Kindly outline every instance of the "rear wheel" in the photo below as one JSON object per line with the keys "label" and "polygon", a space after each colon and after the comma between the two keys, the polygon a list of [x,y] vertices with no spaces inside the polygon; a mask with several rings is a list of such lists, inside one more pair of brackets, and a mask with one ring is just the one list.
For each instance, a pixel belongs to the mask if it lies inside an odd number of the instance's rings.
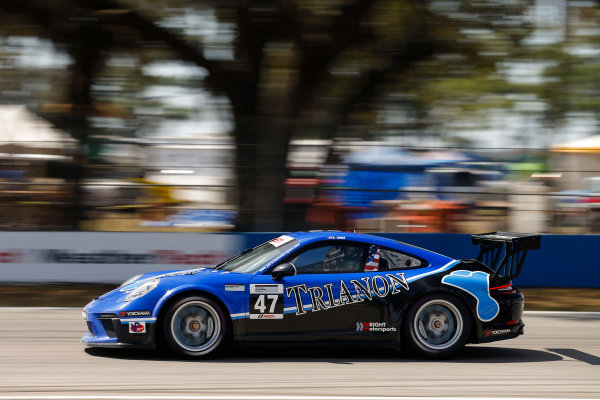
{"label": "rear wheel", "polygon": [[462,350],[467,342],[471,331],[472,324],[470,315],[464,304],[454,297],[442,294],[427,296],[417,301],[411,306],[403,323],[403,338],[407,340],[407,344],[410,349],[420,355],[433,358],[439,358],[451,356]]}
{"label": "rear wheel", "polygon": [[200,296],[195,296],[182,299],[172,305],[167,312],[163,324],[164,332],[166,340],[171,349],[182,355],[194,357],[205,357],[215,352],[224,341],[226,325],[224,313],[216,302],[208,298]]}

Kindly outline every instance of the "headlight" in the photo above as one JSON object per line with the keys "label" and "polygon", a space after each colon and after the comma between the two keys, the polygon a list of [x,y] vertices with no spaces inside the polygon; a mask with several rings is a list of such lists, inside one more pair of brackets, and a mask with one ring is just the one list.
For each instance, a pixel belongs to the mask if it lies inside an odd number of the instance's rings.
{"label": "headlight", "polygon": [[144,282],[131,291],[124,299],[126,301],[130,301],[141,297],[147,294],[157,286],[161,279],[156,278]]}
{"label": "headlight", "polygon": [[138,274],[128,279],[124,282],[122,283],[120,287],[122,287],[132,282],[133,282],[142,276],[144,274]]}
{"label": "headlight", "polygon": [[83,309],[82,310],[82,317],[84,321],[87,321],[87,310]]}

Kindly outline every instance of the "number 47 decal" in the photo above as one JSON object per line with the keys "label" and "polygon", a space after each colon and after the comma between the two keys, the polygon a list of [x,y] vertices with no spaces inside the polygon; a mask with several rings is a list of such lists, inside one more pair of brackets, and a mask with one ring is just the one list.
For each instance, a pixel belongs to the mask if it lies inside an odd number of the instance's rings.
{"label": "number 47 decal", "polygon": [[250,319],[283,319],[283,285],[279,284],[250,284],[250,308]]}
{"label": "number 47 decal", "polygon": [[274,294],[274,295],[259,295],[257,300],[255,304],[254,305],[254,309],[258,310],[260,314],[264,314],[266,310],[265,300],[265,296],[266,296],[269,301],[271,301],[269,311],[270,314],[274,313],[277,301],[279,297],[278,295]]}

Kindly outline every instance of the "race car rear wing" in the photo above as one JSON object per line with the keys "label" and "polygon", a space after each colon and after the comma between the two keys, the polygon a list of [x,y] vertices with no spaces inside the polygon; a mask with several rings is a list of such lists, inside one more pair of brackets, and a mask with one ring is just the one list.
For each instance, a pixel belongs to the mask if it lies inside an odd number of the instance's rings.
{"label": "race car rear wing", "polygon": [[473,244],[481,247],[478,255],[477,260],[485,264],[494,271],[490,279],[498,281],[508,282],[515,278],[520,274],[526,255],[529,250],[536,250],[540,248],[541,240],[541,235],[507,232],[494,232],[490,233],[471,235]]}

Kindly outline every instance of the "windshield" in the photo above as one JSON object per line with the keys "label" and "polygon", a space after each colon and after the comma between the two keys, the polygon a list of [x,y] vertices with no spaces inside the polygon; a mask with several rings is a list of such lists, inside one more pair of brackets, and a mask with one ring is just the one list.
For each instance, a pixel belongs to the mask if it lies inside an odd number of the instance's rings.
{"label": "windshield", "polygon": [[252,249],[245,251],[217,266],[215,269],[243,273],[253,273],[257,271],[269,261],[275,258],[294,246],[298,241],[290,237],[283,236],[262,244]]}

